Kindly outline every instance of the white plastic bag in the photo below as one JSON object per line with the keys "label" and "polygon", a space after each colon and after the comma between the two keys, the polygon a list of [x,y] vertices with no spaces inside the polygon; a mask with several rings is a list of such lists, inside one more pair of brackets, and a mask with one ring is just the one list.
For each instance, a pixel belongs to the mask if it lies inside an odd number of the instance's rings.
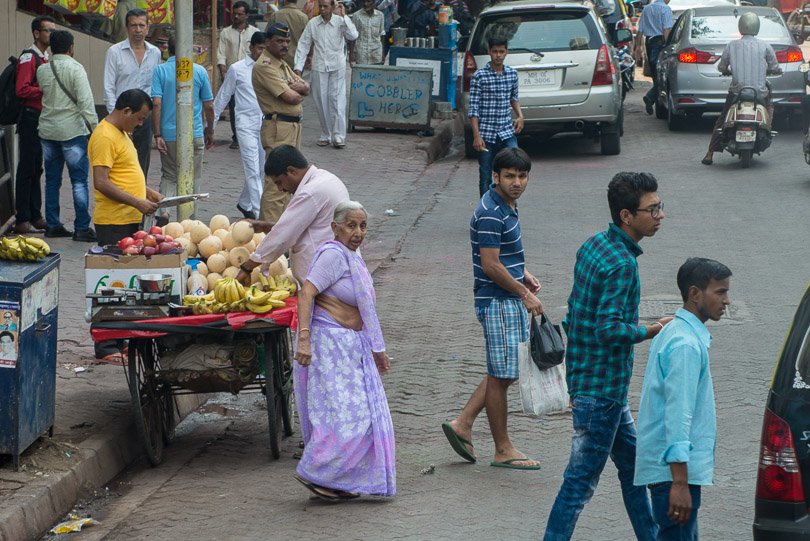
{"label": "white plastic bag", "polygon": [[532,360],[529,352],[528,341],[519,348],[519,387],[521,400],[524,413],[537,417],[553,413],[562,412],[567,410],[569,402],[568,390],[565,378],[565,362],[545,370],[540,370]]}

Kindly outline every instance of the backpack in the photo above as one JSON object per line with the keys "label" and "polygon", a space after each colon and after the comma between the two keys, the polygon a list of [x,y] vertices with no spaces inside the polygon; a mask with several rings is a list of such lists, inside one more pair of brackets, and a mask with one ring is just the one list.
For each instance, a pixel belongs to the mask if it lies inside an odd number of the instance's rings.
{"label": "backpack", "polygon": [[[12,125],[17,123],[20,117],[22,110],[21,100],[16,96],[16,75],[18,58],[13,56],[8,59],[9,63],[0,74],[0,125]],[[32,50],[28,49],[21,54],[28,52],[34,54],[35,60],[37,67],[41,64],[39,57]]]}

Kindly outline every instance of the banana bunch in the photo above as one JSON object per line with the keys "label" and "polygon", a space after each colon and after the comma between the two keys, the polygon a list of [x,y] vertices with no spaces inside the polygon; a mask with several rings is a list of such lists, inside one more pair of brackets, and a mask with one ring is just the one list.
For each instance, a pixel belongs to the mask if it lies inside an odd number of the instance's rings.
{"label": "banana bunch", "polygon": [[210,292],[204,296],[192,295],[185,295],[183,298],[183,304],[187,306],[192,306],[192,312],[195,314],[202,314],[223,313],[246,310],[246,299],[240,299],[233,302],[219,302],[216,298],[216,292]]}
{"label": "banana bunch", "polygon": [[287,290],[263,291],[254,285],[247,289],[245,294],[246,308],[252,312],[262,314],[269,312],[273,309],[286,306],[284,299],[288,298],[290,294]]}
{"label": "banana bunch", "polygon": [[217,302],[225,304],[239,303],[245,296],[245,289],[243,285],[233,278],[222,278],[216,282],[213,293]]}
{"label": "banana bunch", "polygon": [[0,259],[22,261],[35,261],[43,258],[50,253],[50,247],[45,241],[39,238],[19,236],[15,238],[3,237],[0,241]]}
{"label": "banana bunch", "polygon": [[297,287],[296,283],[292,281],[286,276],[281,277],[265,276],[261,272],[258,274],[260,282],[260,289],[266,292],[269,291],[273,291],[286,290],[290,295],[294,295],[296,293]]}

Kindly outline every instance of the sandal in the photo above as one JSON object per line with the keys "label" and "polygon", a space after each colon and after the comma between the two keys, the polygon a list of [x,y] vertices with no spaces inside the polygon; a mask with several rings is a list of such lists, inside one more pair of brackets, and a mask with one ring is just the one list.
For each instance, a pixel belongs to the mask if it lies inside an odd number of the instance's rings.
{"label": "sandal", "polygon": [[328,502],[336,502],[346,498],[342,498],[336,493],[333,495],[322,491],[324,490],[329,490],[308,481],[299,475],[294,475],[294,478],[309,490],[315,497]]}

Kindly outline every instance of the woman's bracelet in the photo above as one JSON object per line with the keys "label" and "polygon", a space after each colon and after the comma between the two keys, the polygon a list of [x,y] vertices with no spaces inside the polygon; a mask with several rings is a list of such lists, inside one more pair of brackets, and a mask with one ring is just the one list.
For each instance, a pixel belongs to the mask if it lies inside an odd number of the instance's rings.
{"label": "woman's bracelet", "polygon": [[298,331],[299,334],[305,331],[308,332],[310,332],[310,328],[303,327],[305,328],[299,328]]}

